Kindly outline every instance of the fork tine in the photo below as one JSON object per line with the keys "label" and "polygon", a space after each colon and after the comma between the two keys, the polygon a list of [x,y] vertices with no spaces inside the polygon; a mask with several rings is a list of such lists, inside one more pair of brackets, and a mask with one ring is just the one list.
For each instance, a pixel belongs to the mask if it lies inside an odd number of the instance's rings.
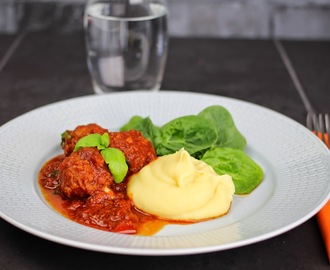
{"label": "fork tine", "polygon": [[308,129],[312,131],[313,131],[314,127],[313,129],[313,122],[312,117],[313,119],[313,115],[312,113],[308,113],[307,115],[306,124]]}
{"label": "fork tine", "polygon": [[314,130],[316,133],[316,135],[318,135],[319,129],[319,119],[317,114],[315,113],[312,114],[313,132]]}
{"label": "fork tine", "polygon": [[308,129],[312,131],[330,148],[330,117],[328,113],[324,114],[321,113],[317,114],[313,112],[311,112],[307,114],[306,125]]}
{"label": "fork tine", "polygon": [[321,139],[324,143],[325,141],[325,126],[323,116],[321,113],[318,116],[318,125],[319,125],[317,130],[317,134]]}
{"label": "fork tine", "polygon": [[325,115],[325,127],[327,136],[326,141],[327,146],[330,148],[330,118],[328,113],[326,114]]}

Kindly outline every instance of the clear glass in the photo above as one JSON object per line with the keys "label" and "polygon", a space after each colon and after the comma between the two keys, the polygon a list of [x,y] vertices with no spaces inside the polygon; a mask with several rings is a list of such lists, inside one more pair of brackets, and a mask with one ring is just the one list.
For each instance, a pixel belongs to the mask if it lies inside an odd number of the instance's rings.
{"label": "clear glass", "polygon": [[162,81],[166,63],[168,43],[168,34],[167,25],[168,9],[167,2],[162,0],[110,0],[106,1],[96,0],[91,0],[86,3],[84,21],[85,37],[87,53],[87,61],[88,67],[92,80],[95,93],[104,93],[116,91],[143,90],[159,90]]}

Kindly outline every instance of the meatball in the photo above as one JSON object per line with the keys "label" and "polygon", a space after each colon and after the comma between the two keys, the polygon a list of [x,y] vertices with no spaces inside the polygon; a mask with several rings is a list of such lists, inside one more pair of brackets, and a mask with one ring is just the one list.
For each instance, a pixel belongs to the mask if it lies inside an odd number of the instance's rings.
{"label": "meatball", "polygon": [[132,202],[124,197],[123,193],[114,193],[110,190],[108,191],[99,191],[95,192],[87,199],[85,204],[72,213],[74,219],[80,223],[92,226],[97,226],[114,232],[127,233],[136,233],[137,228],[138,218],[131,210]]}
{"label": "meatball", "polygon": [[136,173],[142,169],[146,165],[152,161],[156,159],[156,154],[153,146],[150,141],[143,137],[141,132],[134,130],[129,131],[115,132],[110,132],[110,146],[116,148],[120,149],[124,154],[129,168],[128,175]]}
{"label": "meatball", "polygon": [[69,198],[82,197],[86,197],[90,195],[95,191],[99,190],[103,190],[108,187],[114,182],[113,178],[100,153],[96,148],[82,148],[64,159],[62,163],[60,164],[58,177],[60,184],[60,191],[63,196]]}
{"label": "meatball", "polygon": [[84,125],[80,125],[76,127],[73,131],[68,130],[62,134],[62,141],[61,145],[65,155],[68,156],[72,153],[75,146],[78,140],[90,134],[98,134],[102,135],[106,132],[108,132],[108,130],[103,128],[100,126],[96,124],[92,123],[93,124]]}

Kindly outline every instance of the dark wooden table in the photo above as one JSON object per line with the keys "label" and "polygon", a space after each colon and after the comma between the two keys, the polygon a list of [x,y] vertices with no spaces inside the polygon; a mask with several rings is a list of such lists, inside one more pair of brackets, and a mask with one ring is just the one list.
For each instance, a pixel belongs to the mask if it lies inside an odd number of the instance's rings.
{"label": "dark wooden table", "polygon": [[[329,264],[320,233],[314,217],[299,226],[279,236],[254,244],[234,249],[199,255],[155,257],[143,256],[129,256],[101,253],[66,246],[51,242],[27,233],[0,219],[0,269],[137,269],[202,269],[329,269]],[[201,92],[236,98],[259,104],[279,112],[305,125],[306,108],[272,40],[225,40],[219,39],[171,38],[168,61],[162,89]],[[54,102],[74,97],[93,94],[92,88],[86,65],[83,34],[30,33],[25,35],[17,36],[0,35],[0,125],[34,108]],[[294,41],[282,41],[311,104],[320,111],[330,111],[330,42]]]}

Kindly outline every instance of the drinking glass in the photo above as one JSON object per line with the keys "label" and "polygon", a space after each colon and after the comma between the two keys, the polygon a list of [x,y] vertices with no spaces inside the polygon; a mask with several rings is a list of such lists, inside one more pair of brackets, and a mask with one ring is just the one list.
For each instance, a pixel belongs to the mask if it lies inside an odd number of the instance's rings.
{"label": "drinking glass", "polygon": [[143,90],[159,90],[162,81],[166,63],[168,44],[168,33],[167,29],[168,7],[167,0],[89,0],[86,5],[84,19],[85,40],[87,52],[87,63],[95,93],[104,93],[116,91]]}

